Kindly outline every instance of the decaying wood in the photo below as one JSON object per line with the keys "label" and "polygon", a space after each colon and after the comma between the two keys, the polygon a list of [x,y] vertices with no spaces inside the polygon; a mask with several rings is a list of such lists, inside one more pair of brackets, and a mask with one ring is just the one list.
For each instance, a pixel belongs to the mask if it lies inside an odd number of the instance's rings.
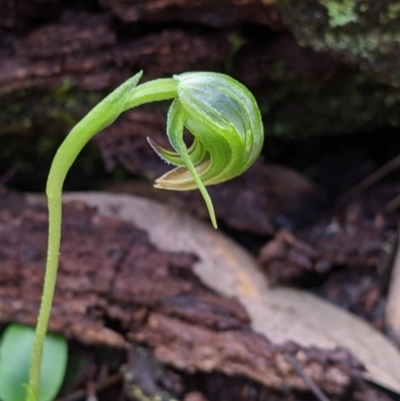
{"label": "decaying wood", "polygon": [[231,25],[240,22],[250,22],[269,25],[273,24],[277,25],[280,21],[276,8],[273,6],[276,0],[220,0],[217,2],[210,0],[191,1],[185,0],[132,0],[128,1],[120,0],[99,0],[101,6],[112,11],[116,15],[124,21],[137,21],[141,20],[152,21],[177,20],[204,24],[218,27]]}
{"label": "decaying wood", "polygon": [[[283,359],[282,352],[293,354],[304,371],[328,393],[341,394],[349,389],[361,371],[359,365],[346,352],[338,350],[322,351],[290,344],[276,345],[251,330],[247,314],[237,301],[217,294],[200,282],[191,268],[196,256],[157,250],[149,241],[146,233],[127,223],[98,215],[95,210],[78,201],[65,206],[60,268],[51,324],[51,329],[87,344],[100,344],[125,348],[131,338],[149,345],[157,357],[177,368],[189,371],[218,371],[233,375],[245,375],[275,389],[283,386],[306,390],[307,386]],[[1,323],[17,322],[34,325],[39,301],[45,256],[47,231],[47,216],[45,206],[31,206],[19,195],[3,193],[0,199],[0,319]]]}
{"label": "decaying wood", "polygon": [[0,83],[2,88],[0,94],[33,86],[46,87],[70,80],[70,84],[86,90],[99,90],[115,86],[139,70],[145,70],[147,79],[175,73],[179,71],[215,68],[228,53],[229,49],[227,43],[220,34],[199,34],[193,31],[187,31],[180,29],[168,29],[121,41],[117,41],[117,34],[112,28],[112,20],[109,14],[95,14],[64,12],[58,24],[48,24],[40,27],[3,49],[2,61],[0,65]]}
{"label": "decaying wood", "polygon": [[[272,282],[289,283],[314,278],[328,277],[319,290],[330,300],[370,321],[378,328],[384,329],[384,310],[381,300],[385,297],[387,285],[387,277],[391,268],[392,250],[396,241],[394,216],[385,210],[383,201],[363,196],[343,207],[334,209],[319,219],[297,231],[293,234],[286,230],[282,230],[260,250],[259,260]],[[345,271],[339,269],[346,265]]]}
{"label": "decaying wood", "polygon": [[132,338],[145,342],[152,347],[157,358],[187,372],[206,371],[206,372],[217,371],[230,375],[234,374],[248,377],[273,389],[281,389],[287,386],[304,390],[309,387],[284,358],[284,354],[290,354],[298,361],[304,371],[329,393],[334,394],[343,394],[343,389],[350,388],[349,373],[357,371],[357,367],[345,351],[324,351],[310,348],[305,350],[298,346],[290,343],[278,347],[265,341],[263,337],[247,331],[223,331],[216,333],[199,325],[195,326],[175,319],[157,314],[150,314],[147,325]]}
{"label": "decaying wood", "polygon": [[[264,24],[281,25],[280,19],[274,4],[277,0],[220,0],[216,2],[212,0],[198,0],[194,1],[188,0],[138,0],[125,1],[117,0],[97,0],[95,8],[107,12],[111,15],[124,21],[135,22],[139,21],[154,22],[172,21],[201,23],[210,26],[218,27],[231,25],[240,22],[252,22]],[[66,8],[64,3],[59,0],[14,0],[0,2],[0,29],[9,30],[16,32],[26,32],[33,24],[32,19],[35,18],[43,22],[50,18],[57,19]],[[73,4],[71,8],[80,11],[94,11],[94,2],[89,0],[81,0],[77,4]]]}
{"label": "decaying wood", "polygon": [[[99,1],[100,13],[94,13],[92,5],[84,1],[79,7],[69,9],[57,1],[51,1],[51,6],[45,1],[2,2],[0,6],[0,53],[1,57],[0,74],[1,94],[33,86],[46,87],[60,83],[64,79],[84,90],[98,90],[115,86],[139,70],[145,70],[147,79],[189,70],[204,70],[215,69],[229,57],[231,49],[224,31],[198,31],[184,26],[159,30],[155,33],[140,34],[140,27],[124,28],[123,23],[134,22],[161,22],[171,21],[181,23],[193,22],[221,27],[246,22],[262,23],[272,26],[281,26],[279,15],[271,0],[232,1],[226,0],[219,2],[205,0],[193,2],[185,1],[158,0],[133,2],[106,0]],[[122,25],[116,30],[113,21],[116,17]],[[37,24],[37,20],[43,20],[43,24]]]}

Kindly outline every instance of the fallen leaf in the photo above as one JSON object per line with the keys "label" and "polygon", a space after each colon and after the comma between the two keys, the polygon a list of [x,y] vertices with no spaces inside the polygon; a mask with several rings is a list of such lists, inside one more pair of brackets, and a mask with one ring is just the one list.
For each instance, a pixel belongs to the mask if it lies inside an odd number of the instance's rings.
{"label": "fallen leaf", "polygon": [[386,325],[390,336],[400,345],[400,246],[398,243],[393,265],[390,281],[390,285],[388,293],[385,314]]}

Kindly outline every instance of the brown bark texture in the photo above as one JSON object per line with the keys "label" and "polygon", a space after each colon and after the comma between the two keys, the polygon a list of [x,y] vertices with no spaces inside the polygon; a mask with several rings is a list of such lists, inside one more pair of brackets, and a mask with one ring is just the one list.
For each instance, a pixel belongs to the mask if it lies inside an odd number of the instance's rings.
{"label": "brown bark texture", "polygon": [[[96,211],[77,201],[64,206],[63,238],[58,280],[50,328],[84,344],[127,348],[130,341],[143,343],[152,349],[157,359],[185,372],[216,372],[247,377],[273,389],[291,388],[304,390],[308,388],[291,364],[284,357],[288,355],[296,359],[301,369],[326,391],[333,394],[343,394],[352,387],[362,369],[344,350],[327,351],[301,347],[295,344],[274,345],[274,339],[266,339],[250,330],[248,315],[237,301],[219,295],[202,284],[192,271],[195,255],[162,252],[150,243],[146,234],[130,224],[99,216]],[[44,271],[47,231],[47,215],[45,207],[29,205],[21,195],[2,191],[0,201],[0,322],[4,324],[15,322],[33,325],[36,319]]]}

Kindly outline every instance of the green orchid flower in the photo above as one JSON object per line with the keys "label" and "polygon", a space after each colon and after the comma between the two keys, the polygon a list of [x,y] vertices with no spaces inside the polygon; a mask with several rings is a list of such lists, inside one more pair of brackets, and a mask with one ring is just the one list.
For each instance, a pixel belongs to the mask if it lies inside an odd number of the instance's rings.
{"label": "green orchid flower", "polygon": [[[49,212],[49,227],[48,248],[45,279],[34,344],[29,385],[34,395],[39,394],[40,366],[54,292],[58,265],[61,231],[61,214],[62,188],[67,172],[84,146],[96,134],[109,125],[125,111],[149,102],[165,100],[173,100],[168,114],[167,134],[173,150],[166,150],[149,138],[149,143],[161,158],[176,167],[156,180],[155,185],[158,188],[181,191],[186,190],[199,189],[206,203],[213,226],[217,227],[213,204],[205,186],[220,183],[240,175],[252,165],[260,153],[262,148],[264,135],[260,112],[253,96],[247,88],[232,78],[223,74],[208,72],[193,72],[176,75],[171,78],[153,80],[137,86],[143,73],[139,72],[120,86],[89,112],[71,131],[56,153],[50,170],[46,188]],[[193,144],[187,147],[182,136],[185,128],[194,136]]]}
{"label": "green orchid flower", "polygon": [[[173,77],[177,82],[177,94],[171,106],[168,114],[167,133],[169,140],[175,152],[164,149],[149,138],[150,144],[161,158],[177,167],[156,180],[155,187],[165,189],[185,191],[198,188],[201,192],[208,208],[214,227],[216,227],[216,220],[212,203],[205,186],[221,183],[242,174],[253,164],[262,149],[263,141],[263,128],[260,114],[256,101],[248,89],[235,80],[223,74],[200,72],[182,74]],[[183,139],[184,127],[195,137],[192,145],[188,149]]]}

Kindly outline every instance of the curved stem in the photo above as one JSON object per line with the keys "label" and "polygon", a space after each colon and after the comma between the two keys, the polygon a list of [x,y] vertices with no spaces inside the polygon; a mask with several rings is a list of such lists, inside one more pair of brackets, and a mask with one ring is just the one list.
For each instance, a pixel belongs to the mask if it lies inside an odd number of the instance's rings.
{"label": "curved stem", "polygon": [[49,230],[47,256],[43,291],[36,329],[32,355],[29,386],[39,401],[40,372],[43,350],[55,288],[58,266],[61,235],[62,203],[62,189],[65,178],[71,166],[82,149],[92,137],[114,121],[124,111],[148,102],[171,99],[176,96],[176,81],[172,79],[162,79],[149,82],[135,88],[142,74],[140,72],[119,87],[109,95],[85,116],[71,131],[59,148],[52,163],[47,181],[46,192],[48,200],[49,220]]}
{"label": "curved stem", "polygon": [[158,79],[144,83],[139,86],[132,92],[127,100],[123,111],[139,106],[143,104],[152,102],[156,101],[169,100],[175,98],[177,94],[177,89],[178,83],[175,79],[171,78],[166,78],[162,79]]}

